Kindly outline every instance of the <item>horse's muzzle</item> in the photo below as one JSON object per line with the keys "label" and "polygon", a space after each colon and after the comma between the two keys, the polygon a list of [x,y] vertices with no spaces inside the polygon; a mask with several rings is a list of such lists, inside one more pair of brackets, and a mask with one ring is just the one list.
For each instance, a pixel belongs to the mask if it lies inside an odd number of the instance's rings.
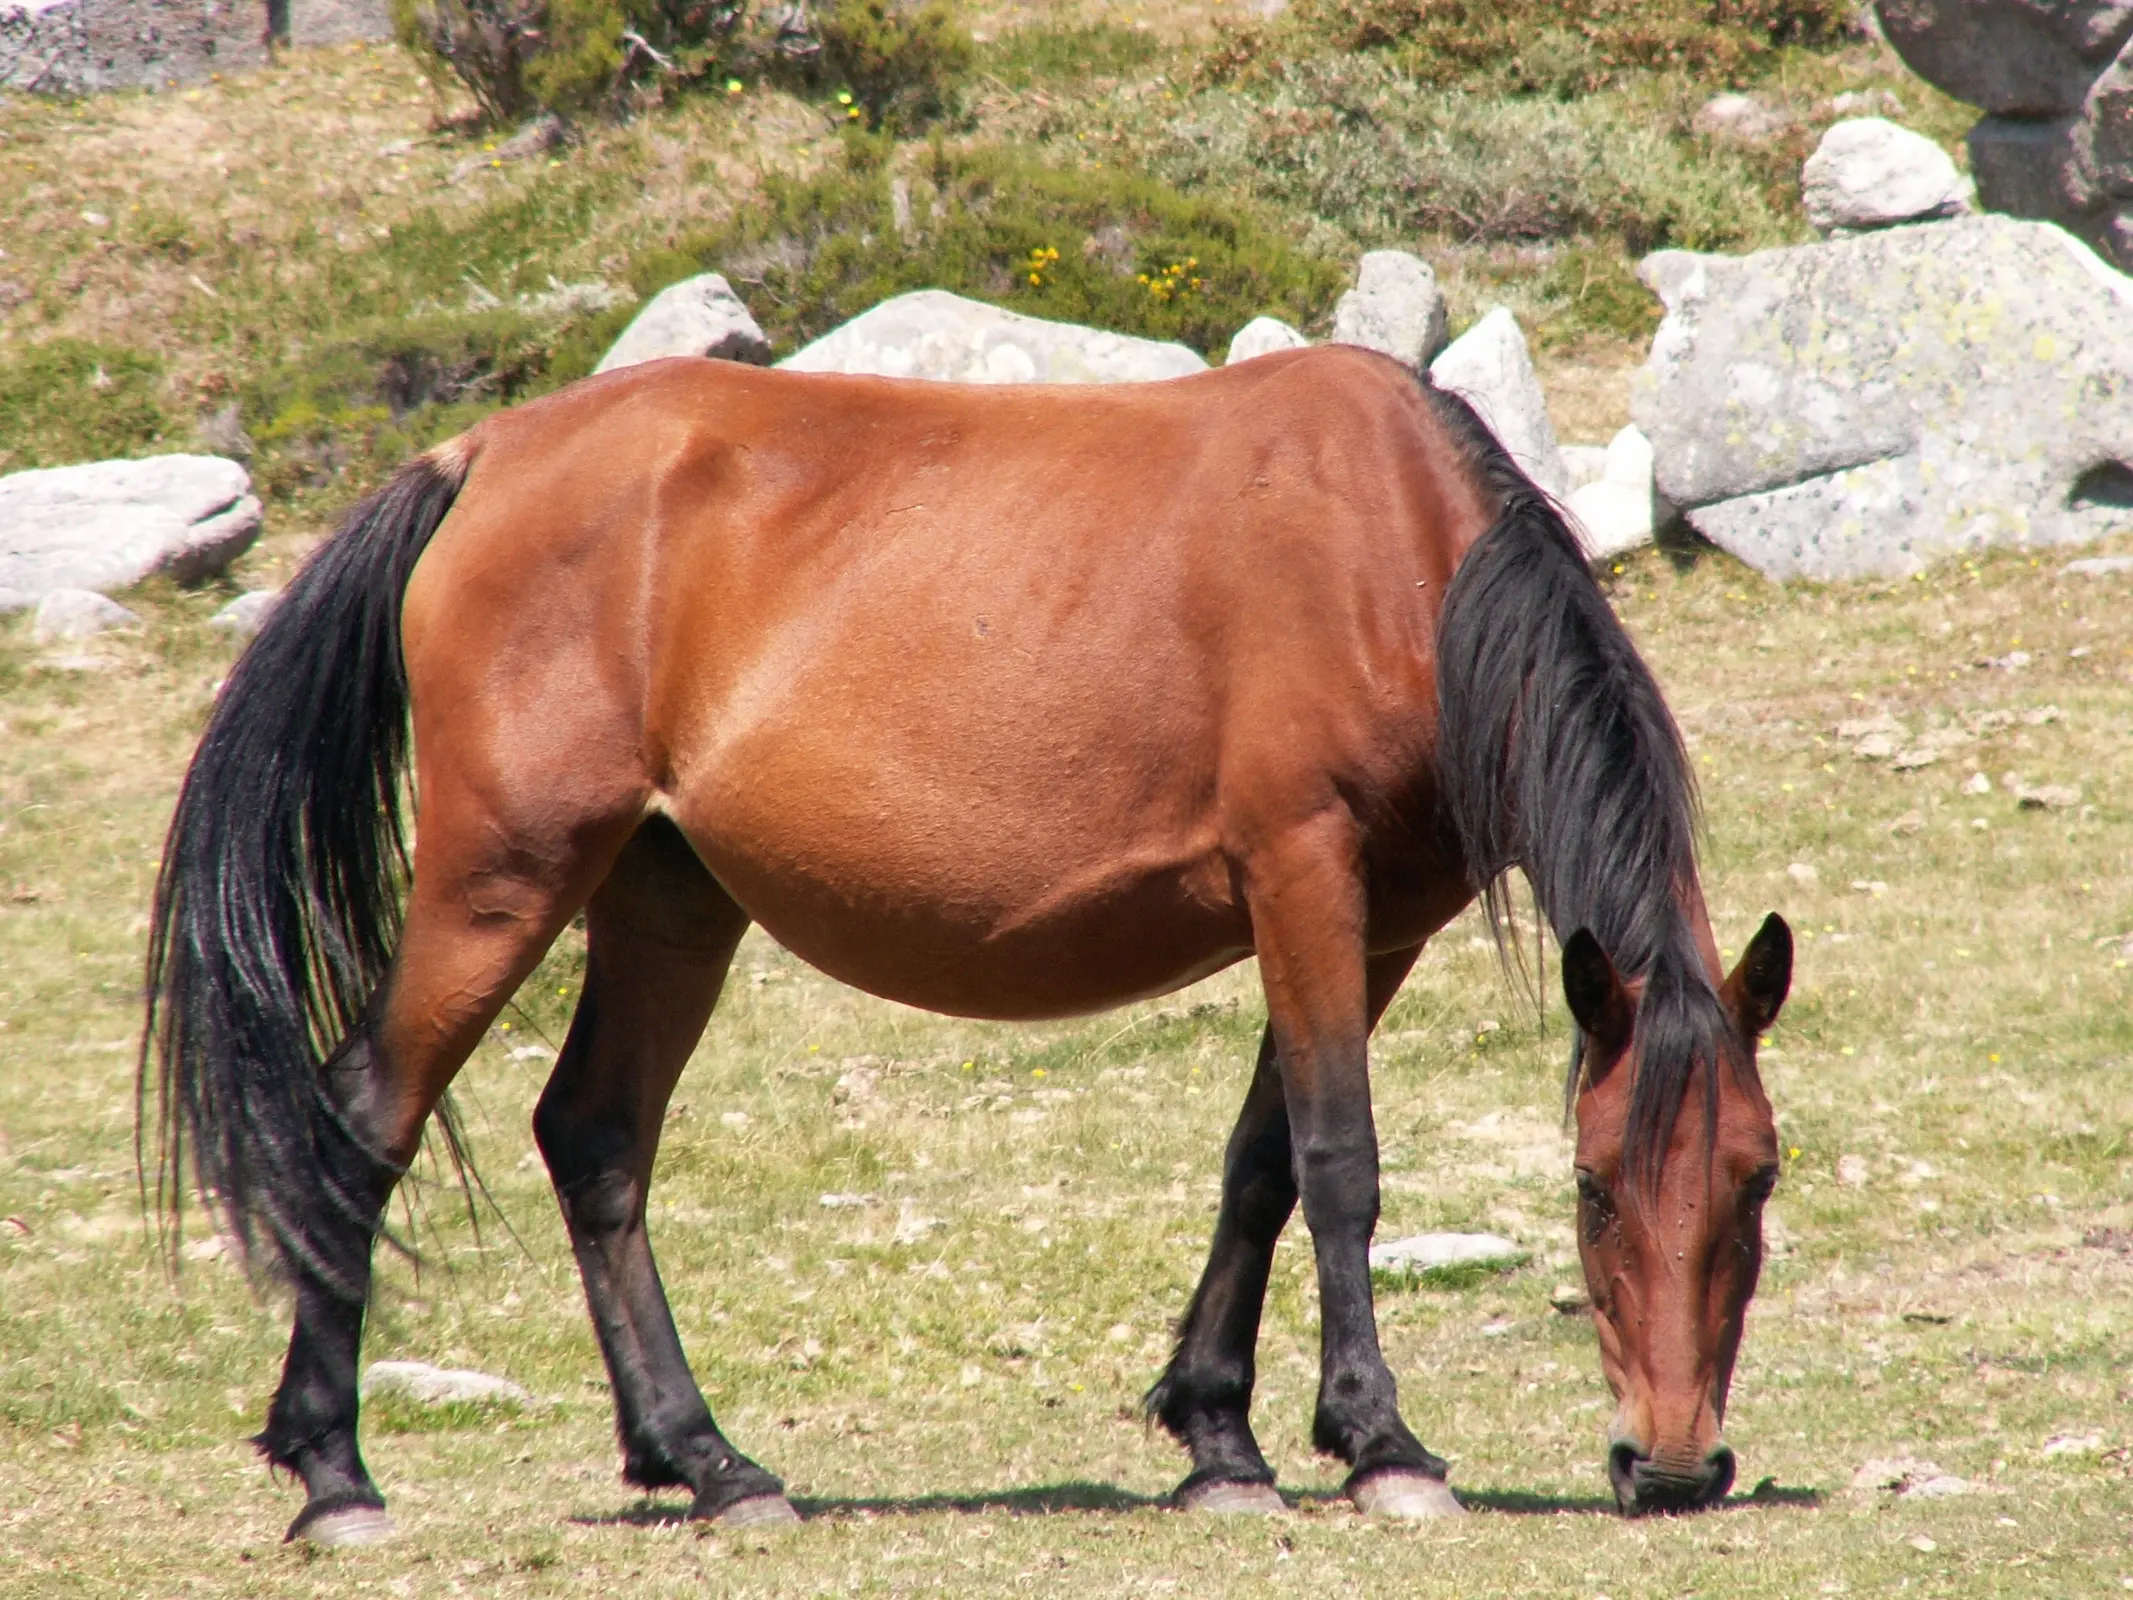
{"label": "horse's muzzle", "polygon": [[1714,1504],[1726,1494],[1735,1480],[1736,1462],[1733,1452],[1721,1442],[1700,1461],[1684,1469],[1673,1463],[1660,1463],[1628,1440],[1618,1440],[1609,1449],[1608,1472],[1620,1509],[1628,1515],[1690,1511]]}

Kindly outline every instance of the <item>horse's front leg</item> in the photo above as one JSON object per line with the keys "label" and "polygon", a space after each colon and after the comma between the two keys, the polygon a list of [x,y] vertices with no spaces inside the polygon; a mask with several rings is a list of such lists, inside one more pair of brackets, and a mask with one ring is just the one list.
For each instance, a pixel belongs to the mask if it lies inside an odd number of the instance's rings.
{"label": "horse's front leg", "polygon": [[1458,1505],[1445,1484],[1446,1463],[1422,1446],[1399,1416],[1395,1380],[1380,1353],[1367,1255],[1379,1210],[1379,1165],[1368,1078],[1367,1046],[1373,999],[1365,950],[1365,894],[1350,824],[1324,815],[1295,829],[1248,864],[1247,891],[1286,1105],[1296,1185],[1313,1241],[1321,1298],[1321,1381],[1312,1434],[1317,1447],[1351,1465],[1345,1491],[1363,1511],[1413,1518],[1457,1511]]}
{"label": "horse's front leg", "polygon": [[[1262,1039],[1253,1078],[1226,1151],[1221,1204],[1206,1267],[1179,1326],[1175,1354],[1146,1400],[1147,1411],[1192,1452],[1193,1469],[1172,1497],[1181,1508],[1219,1512],[1271,1512],[1283,1507],[1249,1421],[1255,1378],[1255,1350],[1275,1246],[1298,1201],[1288,1114],[1272,1029]],[[1390,1003],[1419,952],[1419,947],[1373,958],[1368,967],[1369,1017],[1372,1026]]]}

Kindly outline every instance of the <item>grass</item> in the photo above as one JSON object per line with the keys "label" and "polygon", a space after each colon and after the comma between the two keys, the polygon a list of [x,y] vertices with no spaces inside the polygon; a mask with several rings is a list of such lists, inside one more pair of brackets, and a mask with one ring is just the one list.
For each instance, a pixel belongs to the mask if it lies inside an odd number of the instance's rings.
{"label": "grass", "polygon": [[[1562,1018],[1527,1013],[1469,919],[1446,931],[1392,1009],[1374,1055],[1387,1178],[1383,1233],[1487,1228],[1533,1252],[1525,1266],[1380,1293],[1386,1339],[1411,1419],[1482,1513],[1455,1528],[1374,1528],[1330,1500],[1339,1474],[1307,1449],[1317,1336],[1308,1251],[1299,1233],[1281,1247],[1262,1349],[1262,1435],[1301,1507],[1282,1524],[1202,1524],[1156,1509],[1180,1457],[1133,1414],[1204,1251],[1220,1151],[1262,1015],[1248,970],[1118,1015],[1025,1030],[936,1019],[840,990],[753,935],[671,1115],[652,1208],[663,1267],[699,1376],[738,1441],[786,1475],[814,1522],[776,1540],[700,1534],[616,1481],[605,1383],[525,1119],[576,992],[581,952],[561,945],[461,1080],[496,1205],[477,1238],[434,1173],[415,1199],[426,1264],[389,1266],[367,1351],[507,1374],[536,1396],[524,1409],[381,1415],[366,1443],[407,1537],[377,1553],[312,1557],[275,1542],[294,1502],[248,1455],[286,1331],[225,1260],[184,1252],[174,1281],[145,1238],[132,1176],[130,1070],[143,908],[172,788],[230,647],[203,624],[220,595],[150,589],[147,631],[102,644],[103,672],[49,669],[16,620],[0,644],[0,1472],[13,1588],[47,1594],[129,1591],[550,1594],[625,1582],[633,1592],[850,1593],[1049,1591],[1579,1593],[2093,1593],[2118,1586],[2133,1509],[2121,1353],[2132,1327],[2133,837],[2123,725],[2133,685],[2123,590],[2004,555],[1902,585],[1775,589],[1718,555],[1682,561],[1647,551],[1608,579],[1685,723],[1711,812],[1705,873],[1721,942],[1734,949],[1774,905],[1800,930],[1799,979],[1764,1062],[1789,1156],[1728,1434],[1743,1455],[1742,1495],[1708,1517],[1627,1525],[1606,1513],[1600,1454],[1607,1407],[1586,1324],[1549,1304],[1574,1270],[1566,1147],[1557,1120]],[[1835,724],[1885,710],[1907,725],[1986,730],[1910,774],[1851,756]],[[1845,1489],[1865,1459],[1922,1455],[1979,1486],[1962,1499],[1906,1502]],[[2024,812],[1997,782],[2003,770],[2083,788],[2082,808]],[[1970,665],[2020,645],[2034,664],[2014,673]],[[2089,1433],[2098,1451],[2045,1456],[2048,1439]]]}
{"label": "grass", "polygon": [[[1911,123],[1951,140],[1961,117],[1865,45],[1764,51],[1739,76],[1796,123],[1767,147],[1718,146],[1688,126],[1711,82],[1643,65],[1571,101],[1444,73],[1398,44],[1342,64],[1305,48],[1227,64],[1219,11],[1086,6],[986,15],[963,125],[854,163],[832,108],[766,89],[679,102],[540,161],[491,166],[493,142],[393,52],[348,46],[177,95],[1,105],[0,471],[111,450],[175,448],[233,400],[253,438],[273,536],[220,585],[129,594],[148,626],[92,645],[101,671],[55,667],[17,616],[0,624],[0,1589],[28,1594],[875,1593],[1725,1595],[2103,1593],[2133,1578],[2125,1351],[2133,1313],[2133,843],[2129,589],[2009,555],[1937,568],[1923,583],[1776,588],[1714,553],[1643,552],[1607,579],[1684,722],[1710,809],[1705,878],[1721,942],[1735,950],[1773,906],[1800,932],[1799,979],[1764,1062],[1789,1156],[1730,1421],[1742,1492],[1712,1516],[1631,1524],[1613,1517],[1600,1461],[1608,1407],[1587,1324],[1550,1303],[1576,1275],[1558,1091],[1564,1025],[1509,989],[1471,918],[1441,935],[1389,1015],[1374,1051],[1387,1235],[1443,1228],[1502,1232],[1531,1253],[1524,1266],[1381,1290],[1380,1315],[1409,1418],[1480,1512],[1456,1527],[1382,1528],[1349,1515],[1306,1438],[1318,1343],[1309,1252],[1299,1229],[1278,1255],[1261,1356],[1260,1432],[1299,1508],[1280,1523],[1208,1524],[1157,1510],[1182,1458],[1135,1415],[1205,1251],[1219,1160],[1263,1014],[1248,969],[1113,1016],[1023,1030],[936,1019],[839,990],[753,935],[670,1117],[652,1206],[660,1258],[699,1377],[735,1440],[786,1476],[813,1521],[776,1539],[702,1533],[617,1482],[606,1385],[526,1118],[581,981],[583,952],[566,936],[461,1080],[495,1206],[476,1231],[434,1171],[409,1196],[423,1262],[388,1265],[366,1351],[506,1374],[535,1397],[519,1409],[379,1407],[365,1445],[406,1537],[381,1551],[321,1556],[277,1542],[296,1500],[247,1450],[277,1371],[287,1324],[192,1227],[173,1277],[143,1229],[133,1168],[131,1071],[146,901],[175,785],[233,647],[205,621],[236,586],[277,582],[338,510],[411,448],[586,369],[638,297],[686,269],[779,261],[790,303],[757,310],[790,343],[833,302],[962,262],[966,288],[1035,310],[1007,266],[1056,245],[1058,309],[1130,321],[1114,289],[1224,223],[1238,264],[1201,324],[1129,324],[1213,346],[1268,304],[1309,322],[1364,242],[1421,247],[1463,324],[1501,300],[1527,322],[1563,435],[1601,440],[1619,424],[1652,315],[1627,260],[1658,236],[1738,247],[1797,235],[1792,173],[1840,89],[1893,90]],[[960,213],[908,246],[798,259],[774,245],[885,202],[943,169]],[[1926,1455],[1977,1492],[1930,1502],[1847,1490],[1863,1460]],[[1886,712],[1943,754],[1910,773],[1856,757],[1837,724]],[[2021,810],[2005,773],[2083,791],[2072,810]],[[1490,194],[1513,226],[1473,227],[1427,205]],[[1105,277],[1109,228],[1130,224],[1133,273]],[[1973,666],[2021,648],[2025,671]]]}

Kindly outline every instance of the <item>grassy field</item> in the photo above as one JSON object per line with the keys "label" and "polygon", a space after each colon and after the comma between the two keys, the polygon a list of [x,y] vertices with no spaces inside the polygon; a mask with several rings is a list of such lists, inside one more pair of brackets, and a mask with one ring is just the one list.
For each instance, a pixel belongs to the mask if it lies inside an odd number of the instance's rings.
{"label": "grassy field", "polygon": [[[1601,1462],[1608,1403],[1587,1324],[1550,1303],[1576,1276],[1559,1082],[1565,1022],[1506,983],[1472,918],[1440,936],[1388,1017],[1374,1050],[1387,1234],[1486,1227],[1532,1252],[1518,1271],[1380,1297],[1407,1416],[1478,1513],[1454,1525],[1388,1528],[1352,1516],[1306,1437],[1316,1374],[1315,1292],[1301,1226],[1279,1253],[1261,1357],[1260,1433],[1296,1512],[1247,1524],[1186,1519],[1159,1506],[1183,1460],[1136,1412],[1203,1257],[1225,1137],[1263,1016],[1248,968],[1153,1005],[1065,1026],[1013,1029],[930,1018],[836,988],[754,935],[673,1108],[653,1201],[656,1245],[697,1374],[734,1441],[785,1476],[809,1523],[768,1538],[701,1532],[618,1482],[605,1381],[527,1119],[581,975],[568,937],[461,1079],[490,1198],[475,1218],[433,1172],[403,1219],[425,1256],[387,1269],[366,1352],[505,1374],[534,1395],[523,1408],[372,1411],[366,1451],[405,1534],[385,1548],[325,1555],[278,1542],[300,1498],[250,1453],[288,1330],[194,1220],[173,1276],[145,1227],[134,1173],[132,1075],[146,902],[175,784],[233,647],[205,622],[234,588],[278,581],[343,505],[412,447],[587,368],[638,294],[851,203],[849,185],[940,168],[926,141],[854,149],[821,106],[776,90],[685,100],[534,161],[510,162],[393,52],[350,46],[179,95],[1,108],[0,467],[180,446],[226,405],[252,434],[273,535],[220,587],[129,596],[148,624],[60,659],[0,618],[0,1592],[29,1595],[879,1593],[1652,1595],[2097,1594],[2133,1588],[2133,1148],[2133,579],[2082,580],[2013,554],[1941,567],[1917,583],[1779,589],[1710,551],[1643,552],[1607,576],[1686,728],[1707,801],[1706,887],[1729,949],[1775,907],[1801,939],[1795,994],[1763,1057],[1788,1156],[1728,1431],[1743,1464],[1735,1500],[1707,1516],[1629,1523],[1614,1516]],[[981,71],[947,151],[1071,173],[1011,192],[1011,217],[1094,231],[1102,202],[1184,229],[1206,195],[1234,208],[1240,265],[1320,305],[1361,245],[1419,240],[1446,279],[1457,323],[1503,298],[1528,322],[1565,436],[1600,440],[1618,424],[1650,307],[1622,284],[1649,231],[1735,248],[1796,236],[1789,176],[1838,90],[1898,92],[1911,122],[1951,138],[1961,118],[1866,44],[1777,53],[1741,79],[1796,120],[1772,146],[1734,149],[1687,131],[1708,82],[1678,69],[1612,77],[1573,99],[1448,83],[1420,46],[1337,61],[1310,52],[1327,6],[1250,43],[1228,6],[982,14]],[[1500,193],[1521,149],[1584,210],[1523,225],[1461,227],[1412,206],[1413,172]],[[1932,1500],[1848,1488],[1864,1461],[1928,1457],[1970,1492]],[[945,229],[871,271],[986,269],[969,230]],[[809,256],[810,292],[856,292],[857,270]],[[2023,809],[2017,786],[2077,788],[2070,807]],[[1119,168],[1172,193],[1106,187]]]}

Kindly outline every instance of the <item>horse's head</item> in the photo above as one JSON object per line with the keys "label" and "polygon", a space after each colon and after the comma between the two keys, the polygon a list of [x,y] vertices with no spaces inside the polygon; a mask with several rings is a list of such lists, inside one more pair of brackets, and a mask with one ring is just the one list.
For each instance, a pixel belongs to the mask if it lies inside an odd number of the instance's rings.
{"label": "horse's head", "polygon": [[1772,914],[1713,996],[1707,979],[1662,969],[1626,985],[1595,937],[1580,929],[1562,949],[1565,995],[1582,1035],[1570,1085],[1576,1123],[1579,1244],[1605,1376],[1620,1402],[1610,1431],[1609,1474],[1620,1506],[1629,1513],[1689,1509],[1717,1501],[1733,1483],[1736,1461],[1722,1438],[1722,1422],[1747,1307],[1762,1264],[1762,1209],[1780,1170],[1774,1119],[1755,1068],[1756,1037],[1774,1021],[1789,987],[1793,947],[1786,923]]}

